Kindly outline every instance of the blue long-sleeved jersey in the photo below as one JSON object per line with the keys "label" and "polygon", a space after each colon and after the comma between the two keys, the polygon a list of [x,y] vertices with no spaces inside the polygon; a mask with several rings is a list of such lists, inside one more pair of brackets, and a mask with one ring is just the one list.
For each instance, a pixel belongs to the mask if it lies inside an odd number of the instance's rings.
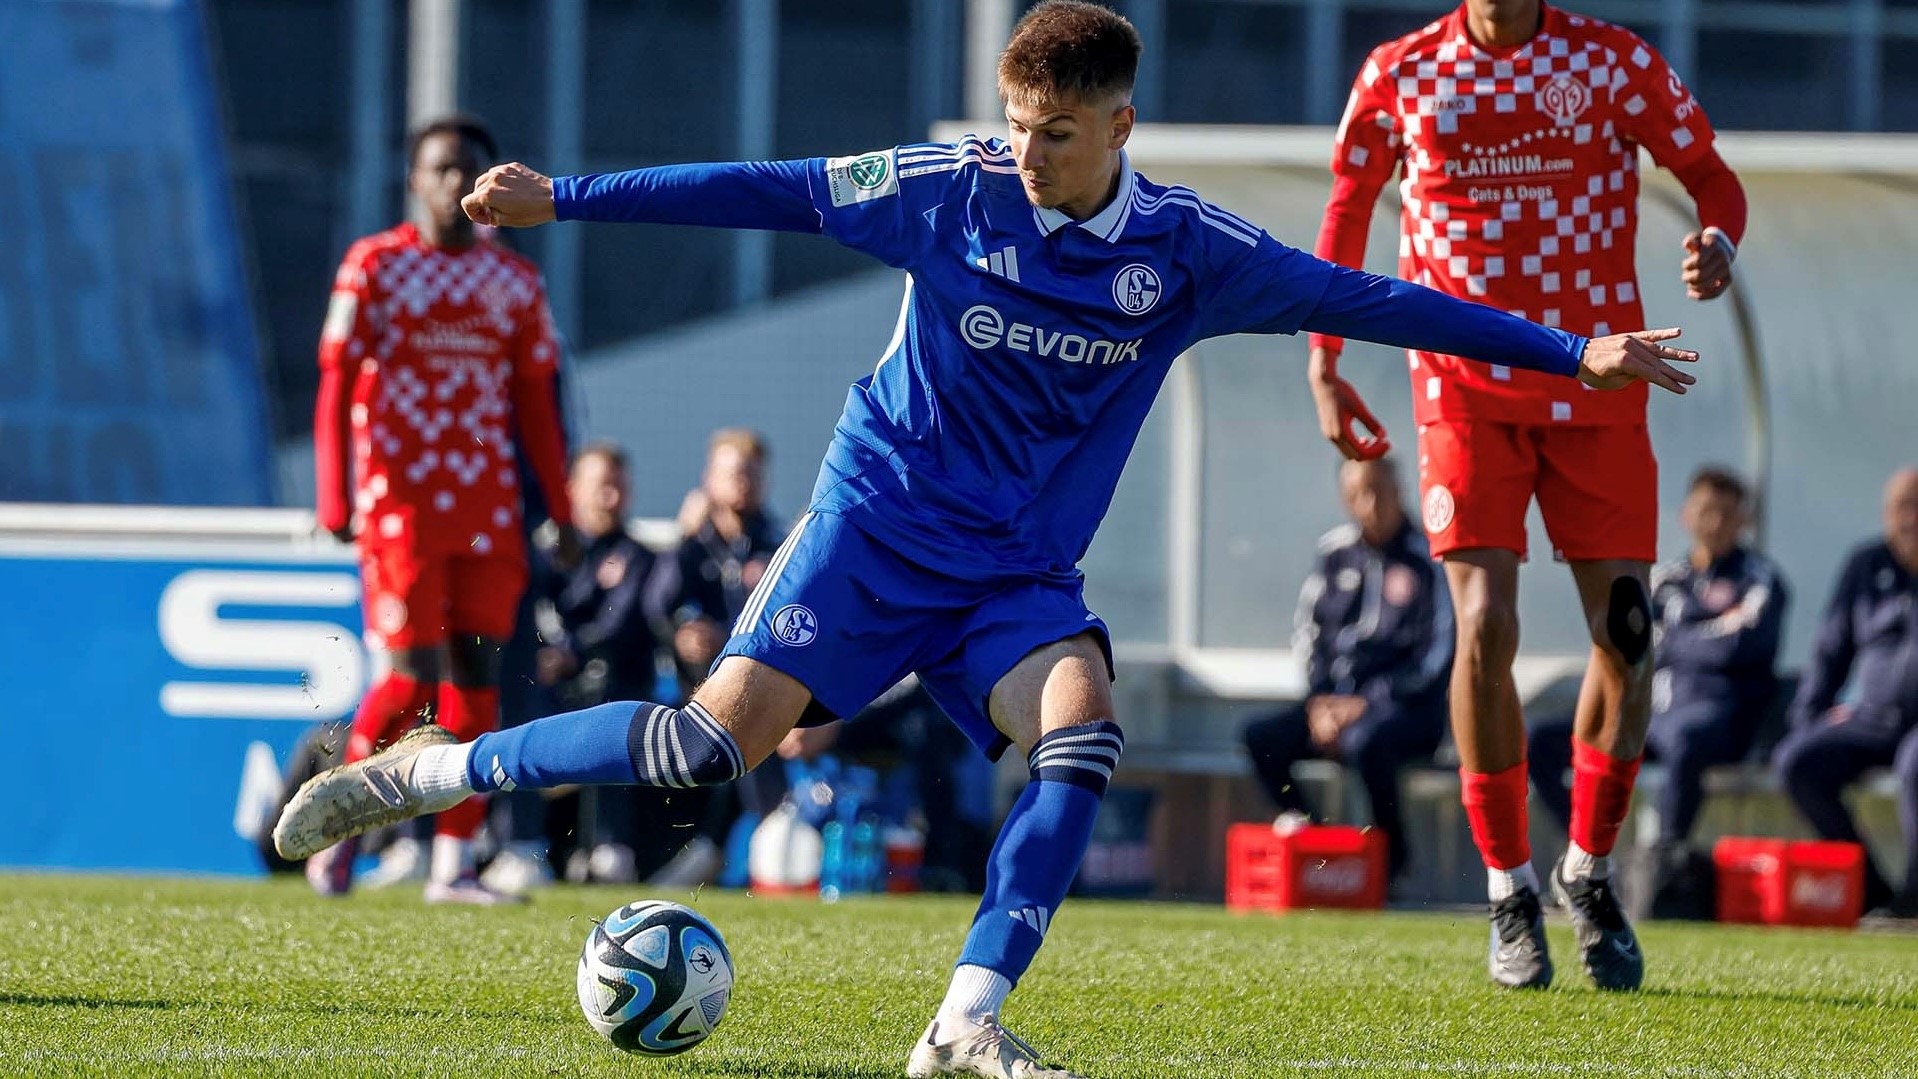
{"label": "blue long-sleeved jersey", "polygon": [[1701,570],[1684,559],[1658,566],[1652,577],[1652,601],[1656,619],[1654,710],[1663,712],[1677,703],[1703,698],[1722,701],[1755,723],[1775,689],[1775,667],[1789,595],[1787,584],[1775,565],[1763,555],[1740,546]]}
{"label": "blue long-sleeved jersey", "polygon": [[1109,503],[1125,460],[1173,359],[1201,339],[1235,333],[1295,333],[1301,329],[1575,375],[1587,340],[1401,281],[1342,268],[1294,250],[1187,189],[1154,184],[1122,161],[1115,198],[1084,222],[1029,204],[1005,142],[968,137],[952,144],[908,145],[847,158],[664,167],[554,181],[555,208],[561,220],[642,221],[820,233],[907,272],[906,292],[894,334],[874,373],[853,385],[813,494],[812,509],[839,514],[910,560],[958,576],[1017,574],[1070,579]]}
{"label": "blue long-sleeved jersey", "polygon": [[1816,724],[1836,704],[1848,681],[1852,683],[1852,722],[1902,730],[1918,725],[1918,579],[1898,563],[1887,544],[1876,540],[1855,550],[1844,566],[1826,610],[1814,648],[1792,708],[1794,726]]}
{"label": "blue long-sleeved jersey", "polygon": [[1445,579],[1432,559],[1426,538],[1407,522],[1395,537],[1378,548],[1365,541],[1358,528],[1347,524],[1325,534],[1319,541],[1319,562],[1303,586],[1295,619],[1294,649],[1306,659],[1308,694],[1353,694],[1384,703],[1440,695],[1448,683],[1454,645],[1453,616]]}

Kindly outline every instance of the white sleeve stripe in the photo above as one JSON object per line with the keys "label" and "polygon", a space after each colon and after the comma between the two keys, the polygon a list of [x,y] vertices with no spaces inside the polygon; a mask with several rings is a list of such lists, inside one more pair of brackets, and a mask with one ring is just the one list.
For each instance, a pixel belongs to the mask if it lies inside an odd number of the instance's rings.
{"label": "white sleeve stripe", "polygon": [[1250,246],[1256,246],[1258,242],[1257,233],[1247,234],[1228,223],[1208,215],[1206,205],[1200,200],[1168,192],[1165,196],[1149,202],[1143,199],[1138,204],[1139,211],[1144,214],[1151,215],[1168,206],[1174,204],[1195,210],[1200,221]]}
{"label": "white sleeve stripe", "polygon": [[1183,186],[1176,185],[1167,189],[1163,196],[1154,196],[1141,192],[1137,193],[1150,202],[1156,202],[1163,198],[1172,197],[1196,203],[1201,213],[1212,218],[1254,234],[1261,231],[1259,227],[1233,213],[1203,199],[1191,189]]}
{"label": "white sleeve stripe", "polygon": [[977,167],[980,171],[1007,174],[1018,174],[1017,165],[986,162],[976,158],[968,158],[953,162],[900,169],[898,176],[902,180],[938,173],[958,171],[969,166]]}

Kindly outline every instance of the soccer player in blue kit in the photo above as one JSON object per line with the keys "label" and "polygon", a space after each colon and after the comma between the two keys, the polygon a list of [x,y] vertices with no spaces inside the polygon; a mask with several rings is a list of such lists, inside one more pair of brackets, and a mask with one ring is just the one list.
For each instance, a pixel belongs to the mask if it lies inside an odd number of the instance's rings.
{"label": "soccer player in blue kit", "polygon": [[998,64],[1011,139],[908,145],[847,158],[658,167],[611,175],[547,178],[517,163],[491,170],[465,202],[479,222],[520,228],[558,220],[670,223],[820,233],[907,272],[906,293],[896,330],[874,373],[853,385],[810,503],[764,575],[710,676],[684,708],[632,701],[554,716],[459,745],[429,725],[367,760],[314,778],[289,804],[274,838],[290,858],[395,820],[445,809],[478,792],[577,784],[703,785],[728,782],[765,758],[795,725],[852,715],[907,672],[916,672],[945,712],[990,756],[1017,745],[1031,772],[992,849],[985,891],[945,997],[908,1060],[908,1076],[1064,1077],[997,1022],[1002,1002],[1033,959],[1079,865],[1124,740],[1113,713],[1108,630],[1085,606],[1079,563],[1108,504],[1136,435],[1173,360],[1198,340],[1225,334],[1318,332],[1550,371],[1607,390],[1641,379],[1677,393],[1694,380],[1668,363],[1697,357],[1662,344],[1676,329],[1587,340],[1411,284],[1336,266],[1295,250],[1183,188],[1156,185],[1132,169],[1123,150],[1135,120],[1129,100],[1141,44],[1129,22],[1094,3],[1048,0],[1023,17]]}

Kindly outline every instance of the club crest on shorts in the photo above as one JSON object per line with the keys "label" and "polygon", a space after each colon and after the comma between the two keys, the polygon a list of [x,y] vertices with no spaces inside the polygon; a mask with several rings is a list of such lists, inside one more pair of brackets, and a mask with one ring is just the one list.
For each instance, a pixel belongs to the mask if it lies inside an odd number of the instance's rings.
{"label": "club crest on shorts", "polygon": [[1428,534],[1436,534],[1444,532],[1453,521],[1455,509],[1453,496],[1447,487],[1440,485],[1435,485],[1428,490],[1423,502],[1423,520]]}
{"label": "club crest on shorts", "polygon": [[1115,304],[1124,312],[1131,315],[1141,315],[1149,311],[1156,303],[1162,291],[1162,284],[1156,272],[1151,267],[1141,263],[1134,263],[1126,266],[1119,271],[1113,282],[1112,293]]}
{"label": "club crest on shorts", "polygon": [[818,621],[813,612],[803,605],[791,604],[782,608],[774,615],[771,625],[772,633],[780,642],[795,647],[802,647],[811,643],[818,634]]}

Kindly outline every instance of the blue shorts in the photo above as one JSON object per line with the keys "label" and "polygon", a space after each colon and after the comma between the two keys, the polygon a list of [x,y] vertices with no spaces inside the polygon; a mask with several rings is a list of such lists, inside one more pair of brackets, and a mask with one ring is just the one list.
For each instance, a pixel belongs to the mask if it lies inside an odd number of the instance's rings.
{"label": "blue shorts", "polygon": [[[932,699],[987,756],[995,760],[1011,742],[989,720],[988,700],[993,687],[1029,653],[1045,645],[1093,630],[1112,672],[1108,628],[1083,602],[1083,582],[1022,575],[964,580],[921,567],[882,545],[835,513],[807,513],[790,532],[746,605],[721,656],[742,655],[783,671],[805,685],[820,708],[833,717],[851,718],[906,675],[916,673]],[[819,723],[828,719],[814,708],[807,719]]]}

